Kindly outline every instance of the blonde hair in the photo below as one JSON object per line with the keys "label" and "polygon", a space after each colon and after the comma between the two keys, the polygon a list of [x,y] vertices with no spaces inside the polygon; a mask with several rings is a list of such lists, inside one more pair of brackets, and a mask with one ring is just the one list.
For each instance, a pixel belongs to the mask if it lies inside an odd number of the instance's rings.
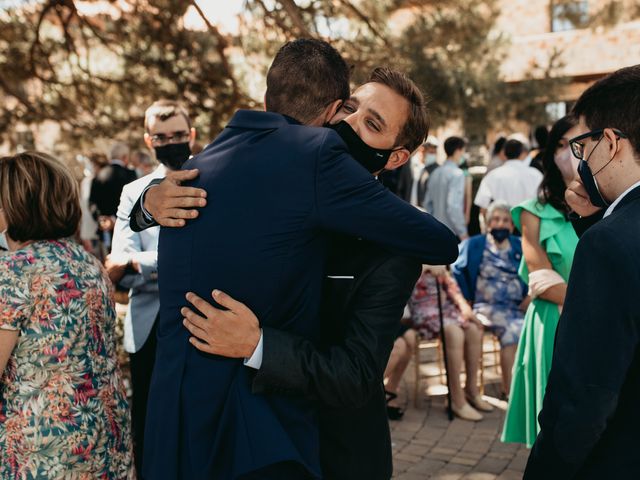
{"label": "blonde hair", "polygon": [[4,211],[8,225],[7,234],[12,240],[20,242],[39,240],[52,240],[74,235],[77,231],[81,215],[78,184],[68,169],[58,160],[44,153],[32,151],[0,158],[0,206]]}

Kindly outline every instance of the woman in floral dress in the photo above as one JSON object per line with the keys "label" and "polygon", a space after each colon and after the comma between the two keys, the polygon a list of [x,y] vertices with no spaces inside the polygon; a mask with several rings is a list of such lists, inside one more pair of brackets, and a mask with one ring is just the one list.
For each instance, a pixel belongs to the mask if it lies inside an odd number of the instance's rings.
{"label": "woman in floral dress", "polygon": [[131,438],[128,406],[116,357],[115,314],[110,283],[99,263],[74,241],[67,238],[76,232],[80,217],[77,183],[62,164],[53,158],[37,153],[25,153],[0,159],[0,244],[6,244],[9,252],[0,255],[0,425],[0,479],[131,479]]}

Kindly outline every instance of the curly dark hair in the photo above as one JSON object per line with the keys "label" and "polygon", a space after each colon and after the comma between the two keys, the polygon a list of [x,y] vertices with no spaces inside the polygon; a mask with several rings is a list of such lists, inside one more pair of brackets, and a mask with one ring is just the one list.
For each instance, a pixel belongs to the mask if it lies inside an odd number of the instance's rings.
{"label": "curly dark hair", "polygon": [[554,160],[560,141],[567,131],[579,123],[575,117],[568,115],[558,120],[553,126],[549,133],[547,145],[543,153],[542,160],[544,176],[538,191],[538,199],[541,204],[549,204],[566,215],[571,211],[566,203],[564,197],[566,186],[563,177]]}

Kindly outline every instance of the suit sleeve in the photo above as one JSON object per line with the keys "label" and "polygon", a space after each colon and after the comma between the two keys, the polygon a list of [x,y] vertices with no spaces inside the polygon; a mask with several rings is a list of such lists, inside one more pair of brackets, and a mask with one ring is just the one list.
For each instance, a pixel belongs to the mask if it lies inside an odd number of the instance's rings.
{"label": "suit sleeve", "polygon": [[384,371],[399,328],[399,324],[406,303],[420,274],[421,266],[417,261],[401,257],[391,257],[369,274],[359,287],[352,301],[353,308],[349,309],[349,317],[344,319],[348,327],[343,342],[323,350],[316,348],[314,344],[304,338],[288,333],[268,328],[263,329],[264,339],[262,364],[254,379],[253,386],[255,393],[288,393],[317,399],[324,405],[337,408],[356,408],[365,404],[375,390],[379,389]]}
{"label": "suit sleeve", "polygon": [[340,232],[350,235],[364,238],[387,247],[398,254],[412,257],[429,264],[451,264],[457,256],[457,239],[449,229],[430,215],[422,212],[397,197],[383,186],[345,151],[344,145],[335,132],[328,132],[325,143],[318,159],[316,177],[316,223],[318,227]]}
{"label": "suit sleeve", "polygon": [[142,207],[144,200],[144,196],[146,192],[151,186],[159,184],[164,178],[158,178],[151,181],[133,204],[129,216],[129,227],[134,232],[140,232],[149,228],[160,225],[155,220],[148,218],[145,214]]}
{"label": "suit sleeve", "polygon": [[[623,240],[611,228],[592,228],[580,241],[575,255],[563,312],[559,322],[551,371],[540,419],[541,431],[531,453],[524,478],[543,478],[556,479],[571,479],[577,473],[601,437],[617,407],[619,396],[638,346],[638,309],[634,293],[640,284],[640,270],[628,254],[629,249],[624,246]],[[624,278],[625,286],[619,284]]]}
{"label": "suit sleeve", "polygon": [[129,224],[129,216],[134,200],[129,193],[127,188],[124,188],[121,196],[116,218],[112,243],[112,255],[134,260],[140,264],[141,270],[141,274],[128,274],[121,280],[120,284],[126,288],[135,288],[157,279],[157,251],[144,251],[139,233],[132,230]]}

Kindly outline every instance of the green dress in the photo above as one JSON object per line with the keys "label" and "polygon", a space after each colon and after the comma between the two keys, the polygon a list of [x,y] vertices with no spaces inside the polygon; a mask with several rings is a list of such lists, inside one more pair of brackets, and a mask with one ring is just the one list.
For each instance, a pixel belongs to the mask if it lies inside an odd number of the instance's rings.
{"label": "green dress", "polygon": [[[558,305],[538,298],[532,301],[527,310],[514,364],[508,407],[502,437],[503,442],[525,443],[528,447],[532,446],[540,429],[537,418],[542,406],[552,359],[556,329],[560,315]],[[540,244],[545,251],[555,271],[561,275],[566,283],[568,279],[578,239],[571,223],[565,219],[564,215],[549,204],[543,205],[535,199],[520,204],[512,209],[512,217],[517,228],[521,231],[521,214],[524,209],[540,218]],[[525,283],[528,283],[528,270],[523,256],[518,273]]]}

